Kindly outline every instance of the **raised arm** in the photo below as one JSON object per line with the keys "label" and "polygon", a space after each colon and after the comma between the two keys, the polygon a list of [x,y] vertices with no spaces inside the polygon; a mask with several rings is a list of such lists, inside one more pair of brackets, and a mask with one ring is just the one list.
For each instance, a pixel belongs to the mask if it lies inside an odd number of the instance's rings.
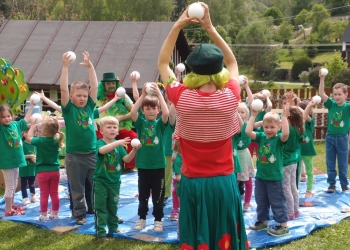
{"label": "raised arm", "polygon": [[26,141],[27,143],[31,143],[32,139],[34,136],[34,130],[36,122],[36,118],[35,117],[31,117],[30,119],[31,125],[29,129],[27,134]]}
{"label": "raised arm", "polygon": [[160,90],[156,83],[152,83],[152,87],[157,96],[159,100],[160,105],[162,113],[162,120],[164,124],[166,124],[168,120],[169,116],[169,111],[167,105],[161,92],[160,91]]}
{"label": "raised arm", "polygon": [[130,74],[130,78],[132,85],[133,98],[136,102],[139,98],[139,93],[137,85],[137,83],[139,79],[137,75],[135,75],[137,74],[133,72]]}
{"label": "raised arm", "polygon": [[283,108],[282,116],[281,121],[282,119],[282,129],[281,140],[282,142],[286,142],[288,140],[289,134],[289,123],[288,118],[289,114],[290,104],[288,103],[286,103]]}
{"label": "raised arm", "polygon": [[320,80],[319,89],[319,95],[322,99],[324,103],[325,102],[328,100],[328,96],[324,93],[324,83],[325,77],[326,76],[322,75],[321,70],[320,68],[319,75]]}
{"label": "raised arm", "polygon": [[27,124],[31,118],[33,109],[34,108],[34,104],[33,101],[30,101],[30,106],[24,118],[24,119],[26,122]]}
{"label": "raised arm", "polygon": [[244,84],[242,86],[245,88],[247,95],[248,106],[250,106],[254,99],[253,95],[249,86],[249,81],[247,77],[243,78],[245,79]]}
{"label": "raised arm", "polygon": [[303,118],[304,122],[306,121],[310,122],[311,121],[311,117],[309,115],[311,110],[316,104],[317,103],[313,102],[312,98],[306,107],[303,113]]}
{"label": "raised arm", "polygon": [[97,99],[97,93],[98,83],[96,73],[93,65],[91,61],[90,60],[89,52],[85,51],[83,52],[84,60],[80,65],[88,67],[89,77],[90,86],[89,95],[95,103]]}
{"label": "raised arm", "polygon": [[141,106],[144,98],[145,98],[146,94],[145,88],[146,84],[147,83],[145,83],[142,90],[141,96],[139,98],[136,102],[131,109],[131,117],[134,122],[137,121],[138,117],[138,110]]}
{"label": "raised arm", "polygon": [[42,89],[40,94],[39,92],[34,92],[34,94],[36,94],[40,96],[40,97],[43,101],[44,102],[49,106],[55,110],[61,113],[62,113],[62,109],[58,104],[46,97],[43,90]]}
{"label": "raised arm", "polygon": [[176,112],[175,105],[171,103],[170,104],[168,110],[169,108],[169,122],[172,127],[175,124],[176,120]]}
{"label": "raised arm", "polygon": [[61,104],[64,108],[66,106],[69,100],[69,96],[68,79],[68,69],[70,61],[70,56],[68,53],[64,53],[62,58],[63,64],[62,62],[62,67],[60,79],[60,83],[61,99]]}
{"label": "raised arm", "polygon": [[252,109],[251,111],[251,115],[247,124],[246,131],[245,131],[247,135],[248,136],[253,140],[255,140],[256,136],[256,133],[253,131],[255,120],[259,112]]}

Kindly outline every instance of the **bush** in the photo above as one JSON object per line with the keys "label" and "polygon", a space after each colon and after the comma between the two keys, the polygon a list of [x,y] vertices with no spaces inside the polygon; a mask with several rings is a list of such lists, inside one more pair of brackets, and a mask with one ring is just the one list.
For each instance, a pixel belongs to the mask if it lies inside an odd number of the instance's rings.
{"label": "bush", "polygon": [[299,79],[299,74],[303,71],[309,71],[309,68],[313,69],[312,68],[312,61],[307,57],[302,57],[295,61],[295,62],[293,65],[291,72],[291,77],[294,81],[298,81]]}
{"label": "bush", "polygon": [[332,88],[336,83],[343,83],[349,86],[350,86],[350,69],[348,68],[346,69],[342,69],[341,72],[332,79],[331,84]]}
{"label": "bush", "polygon": [[310,72],[309,77],[309,81],[310,85],[314,87],[314,88],[318,88],[320,80],[319,75],[319,71],[320,67],[317,67],[315,68]]}
{"label": "bush", "polygon": [[288,75],[288,69],[278,68],[280,69],[275,69],[271,74],[271,78],[277,80],[286,80]]}
{"label": "bush", "polygon": [[307,47],[306,48],[306,52],[308,56],[309,57],[313,58],[314,57],[317,55],[318,51],[317,47],[313,46],[309,46]]}

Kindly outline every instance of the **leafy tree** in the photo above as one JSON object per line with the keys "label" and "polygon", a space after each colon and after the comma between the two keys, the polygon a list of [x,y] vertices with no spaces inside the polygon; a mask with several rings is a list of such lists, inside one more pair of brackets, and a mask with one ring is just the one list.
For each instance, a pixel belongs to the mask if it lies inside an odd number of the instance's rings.
{"label": "leafy tree", "polygon": [[271,0],[270,3],[272,4],[268,6],[274,6],[278,8],[282,13],[285,16],[291,16],[293,15],[291,6],[293,5],[293,0],[282,0],[284,1],[278,0]]}
{"label": "leafy tree", "polygon": [[178,19],[187,7],[188,6],[187,1],[188,0],[175,0],[174,3],[174,8],[173,8],[170,20],[173,21],[179,20]]}
{"label": "leafy tree", "polygon": [[339,42],[338,41],[344,33],[348,25],[348,21],[342,21],[340,22],[336,22],[332,24],[332,36],[335,40],[335,42]]}
{"label": "leafy tree", "polygon": [[264,13],[264,17],[268,17],[269,16],[273,18],[274,19],[273,23],[275,24],[273,25],[279,25],[281,24],[283,20],[282,21],[283,16],[282,12],[276,7],[272,7],[270,8]]}
{"label": "leafy tree", "polygon": [[326,5],[328,9],[332,9],[331,11],[332,17],[333,15],[342,14],[340,13],[345,14],[349,13],[347,8],[341,8],[341,7],[349,5],[349,1],[347,0],[325,0],[325,7]]}
{"label": "leafy tree", "polygon": [[306,21],[306,18],[309,13],[306,9],[302,9],[299,14],[295,17],[294,22],[297,25],[304,25]]}
{"label": "leafy tree", "polygon": [[11,4],[7,1],[2,0],[1,2],[0,0],[0,16],[1,18],[1,14],[6,18],[8,18],[11,14]]}
{"label": "leafy tree", "polygon": [[315,4],[312,8],[312,9],[306,19],[306,21],[312,24],[312,32],[318,32],[319,25],[320,25],[322,21],[330,17],[330,14],[324,6],[319,4]]}
{"label": "leafy tree", "polygon": [[[205,2],[210,8],[210,17],[212,22],[214,26],[221,25],[225,25],[229,23],[230,23],[231,15],[230,10],[231,12],[231,0],[206,0]],[[189,3],[190,4],[194,2],[198,2],[198,0],[190,0]]]}
{"label": "leafy tree", "polygon": [[225,29],[225,28],[219,25],[216,28],[217,31],[220,35],[225,41],[226,43],[231,44],[232,42],[230,38],[229,36],[228,38],[228,33]]}
{"label": "leafy tree", "polygon": [[337,83],[343,83],[349,86],[350,86],[350,69],[348,68],[344,69],[343,69],[339,72],[340,73],[336,75],[330,83],[331,83],[331,86],[333,86]]}
{"label": "leafy tree", "polygon": [[279,41],[283,41],[285,39],[289,40],[291,37],[293,33],[293,26],[289,23],[285,21],[280,26],[277,32],[279,40]]}
{"label": "leafy tree", "polygon": [[306,10],[310,10],[310,0],[294,0],[294,3],[292,9],[293,15],[297,15],[299,13],[304,9]]}
{"label": "leafy tree", "polygon": [[320,24],[318,30],[317,35],[318,33],[318,42],[321,43],[330,43],[331,41],[332,31],[332,27],[333,23],[331,21],[327,20],[323,20]]}
{"label": "leafy tree", "polygon": [[329,72],[326,78],[325,79],[325,84],[330,87],[330,83],[334,81],[336,75],[337,76],[343,69],[347,69],[348,68],[348,64],[347,63],[342,57],[341,52],[337,51],[335,51],[333,55],[330,58],[325,64],[324,67],[328,69]]}
{"label": "leafy tree", "polygon": [[298,80],[299,78],[299,74],[303,72],[304,71],[309,71],[309,69],[312,69],[312,61],[307,57],[302,57],[295,61],[295,62],[292,67],[291,74],[291,78],[294,80]]}
{"label": "leafy tree", "polygon": [[310,73],[309,74],[309,84],[315,88],[318,88],[319,86],[320,79],[319,76],[319,71],[320,67],[315,67],[317,68],[312,69]]}

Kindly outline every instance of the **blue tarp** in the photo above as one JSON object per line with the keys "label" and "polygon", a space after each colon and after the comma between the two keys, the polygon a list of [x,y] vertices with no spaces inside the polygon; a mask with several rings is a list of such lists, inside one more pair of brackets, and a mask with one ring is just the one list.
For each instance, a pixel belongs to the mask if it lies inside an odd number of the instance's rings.
{"label": "blue tarp", "polygon": [[[350,216],[350,213],[341,213],[341,210],[350,205],[350,194],[342,192],[339,185],[335,194],[329,194],[325,192],[328,186],[326,182],[326,175],[317,175],[314,187],[314,197],[312,200],[316,207],[300,207],[301,216],[297,219],[287,223],[291,232],[289,236],[279,237],[269,236],[266,231],[257,232],[249,230],[248,226],[254,223],[256,219],[254,196],[252,198],[252,211],[245,213],[245,219],[248,238],[251,243],[251,247],[258,248],[286,243],[306,236],[314,230],[338,223],[344,218]],[[154,233],[153,228],[152,203],[149,203],[150,210],[147,217],[147,227],[141,231],[132,230],[138,217],[137,215],[138,201],[136,196],[137,192],[137,173],[131,173],[122,176],[122,180],[121,193],[119,202],[118,215],[124,219],[124,223],[120,225],[121,234],[113,234],[114,237],[122,238],[137,239],[146,241],[150,241],[172,243],[178,243],[177,234],[177,222],[169,220],[172,204],[170,200],[164,210],[163,229],[165,230],[161,233]],[[4,220],[10,220],[14,222],[19,222],[31,224],[49,230],[56,226],[74,226],[75,219],[71,219],[71,213],[69,209],[69,201],[67,198],[67,189],[60,191],[60,206],[59,219],[42,222],[38,220],[40,208],[39,203],[27,205],[26,215],[21,216],[3,217]],[[83,226],[79,226],[76,232],[80,234],[94,234],[94,220],[93,215],[87,215],[87,223]],[[306,187],[305,183],[301,183],[300,190],[300,202],[305,201],[304,196]],[[15,203],[21,203],[22,197],[19,191],[15,196]],[[4,198],[0,199],[0,214],[4,214]],[[271,219],[268,226],[272,226],[277,223]],[[39,191],[37,188],[37,194],[39,197]],[[60,184],[65,187],[65,184]]]}

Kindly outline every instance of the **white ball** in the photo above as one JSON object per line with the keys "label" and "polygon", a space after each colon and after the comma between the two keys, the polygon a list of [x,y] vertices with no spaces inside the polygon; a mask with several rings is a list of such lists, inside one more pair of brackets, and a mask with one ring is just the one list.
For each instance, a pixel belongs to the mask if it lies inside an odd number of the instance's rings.
{"label": "white ball", "polygon": [[191,17],[196,17],[200,19],[202,19],[204,17],[205,11],[201,4],[199,3],[194,3],[190,5],[188,9],[188,16]]}
{"label": "white ball", "polygon": [[325,76],[328,74],[328,70],[325,68],[321,68],[321,73],[324,77]]}
{"label": "white ball", "polygon": [[125,88],[121,87],[119,87],[116,92],[117,92],[117,95],[121,97],[125,95],[126,91]]}
{"label": "white ball", "polygon": [[38,113],[34,113],[32,116],[33,117],[36,119],[36,124],[37,124],[41,123],[43,119],[42,115]]}
{"label": "white ball", "polygon": [[32,96],[31,94],[30,101],[32,101],[34,105],[35,103],[35,105],[39,103],[40,101],[40,96],[36,94],[33,94]]}
{"label": "white ball", "polygon": [[139,80],[140,78],[140,73],[137,71],[133,71],[131,74],[135,76],[136,80]]}
{"label": "white ball", "polygon": [[185,65],[182,63],[180,63],[176,66],[179,72],[183,72],[185,69]]}
{"label": "white ball", "polygon": [[246,80],[246,77],[244,75],[240,75],[239,78],[239,83],[240,85],[244,85]]}
{"label": "white ball", "polygon": [[146,85],[146,90],[147,94],[151,95],[154,94],[154,90],[153,92],[151,85],[152,87],[152,83],[150,82],[149,81]]}
{"label": "white ball", "polygon": [[263,102],[259,99],[255,99],[251,104],[251,106],[255,111],[259,111],[262,110],[263,106]]}
{"label": "white ball", "polygon": [[264,95],[266,97],[270,95],[270,91],[265,89],[263,90],[262,91],[262,95]]}
{"label": "white ball", "polygon": [[68,51],[67,54],[68,52],[68,56],[70,56],[69,60],[70,58],[70,62],[74,62],[76,59],[76,54],[72,51]]}
{"label": "white ball", "polygon": [[139,139],[136,138],[131,140],[131,145],[132,147],[136,147],[141,144]]}
{"label": "white ball", "polygon": [[314,96],[312,100],[313,100],[313,102],[317,104],[321,103],[321,97],[317,95],[315,96]]}

